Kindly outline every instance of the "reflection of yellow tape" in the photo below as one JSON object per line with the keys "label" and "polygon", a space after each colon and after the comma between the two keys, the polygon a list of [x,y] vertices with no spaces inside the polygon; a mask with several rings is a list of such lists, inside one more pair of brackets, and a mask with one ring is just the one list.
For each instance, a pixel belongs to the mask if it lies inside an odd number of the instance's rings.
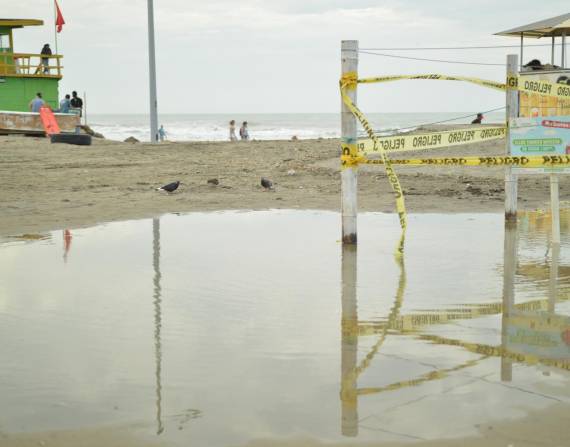
{"label": "reflection of yellow tape", "polygon": [[376,139],[377,145],[370,139],[359,140],[357,146],[359,155],[364,155],[379,152],[379,144],[386,152],[399,152],[432,149],[455,146],[504,138],[506,134],[506,127],[479,127],[477,128],[468,128],[449,131],[435,132],[422,134],[379,137]]}
{"label": "reflection of yellow tape", "polygon": [[408,79],[433,80],[464,81],[499,90],[505,90],[505,84],[494,81],[485,80],[477,78],[460,76],[453,76],[438,74],[420,74],[418,75],[395,75],[370,78],[358,79],[358,83],[374,83],[385,82]]}
{"label": "reflection of yellow tape", "polygon": [[570,99],[570,85],[555,83],[543,80],[530,79],[523,77],[517,77],[511,75],[507,77],[507,85],[509,88],[516,89],[523,92],[538,94],[538,95],[555,97],[563,99]]}
{"label": "reflection of yellow tape", "polygon": [[[397,249],[397,254],[402,256],[404,247],[405,235],[407,224],[407,218],[403,192],[400,183],[387,155],[380,144],[376,145],[381,149],[378,151],[381,157],[391,186],[396,198],[396,207],[399,218],[402,231],[399,243]],[[360,122],[371,139],[376,142],[377,139],[371,126],[363,114],[352,101],[350,97],[346,94],[346,89],[349,88],[351,79],[355,78],[347,78],[346,74],[341,80],[340,84],[341,88],[341,94],[343,101],[347,107]]]}
{"label": "reflection of yellow tape", "polygon": [[[504,166],[531,167],[549,166],[570,165],[570,156],[562,155],[558,156],[531,156],[527,157],[521,156],[499,156],[479,157],[475,156],[459,157],[426,158],[410,159],[392,159],[391,164],[414,166],[439,166],[443,165],[448,166],[478,166],[491,167]],[[383,159],[367,159],[363,157],[359,157],[357,162],[367,164],[384,164]]]}

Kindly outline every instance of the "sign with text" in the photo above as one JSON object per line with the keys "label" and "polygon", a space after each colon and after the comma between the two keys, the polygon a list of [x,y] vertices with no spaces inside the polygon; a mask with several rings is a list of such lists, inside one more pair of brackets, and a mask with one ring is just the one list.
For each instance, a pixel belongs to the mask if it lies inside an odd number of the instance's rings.
{"label": "sign with text", "polygon": [[[561,116],[535,117],[525,117],[513,118],[509,120],[510,130],[510,155],[515,156],[569,155],[570,155],[570,116],[566,115]],[[534,168],[525,169],[521,173],[570,173],[570,168],[559,168]]]}

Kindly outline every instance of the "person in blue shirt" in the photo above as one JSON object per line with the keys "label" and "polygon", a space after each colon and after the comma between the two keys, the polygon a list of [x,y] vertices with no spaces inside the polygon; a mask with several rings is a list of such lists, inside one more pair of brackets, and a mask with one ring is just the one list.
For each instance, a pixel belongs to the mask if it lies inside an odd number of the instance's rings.
{"label": "person in blue shirt", "polygon": [[61,100],[59,106],[60,106],[58,112],[61,113],[69,113],[70,109],[70,96],[71,95],[67,94],[64,99]]}
{"label": "person in blue shirt", "polygon": [[42,93],[38,92],[35,98],[30,102],[29,107],[31,112],[35,113],[39,113],[41,107],[45,106],[45,102],[42,97]]}
{"label": "person in blue shirt", "polygon": [[161,125],[158,131],[159,138],[161,142],[165,141],[167,134],[163,126],[164,125]]}

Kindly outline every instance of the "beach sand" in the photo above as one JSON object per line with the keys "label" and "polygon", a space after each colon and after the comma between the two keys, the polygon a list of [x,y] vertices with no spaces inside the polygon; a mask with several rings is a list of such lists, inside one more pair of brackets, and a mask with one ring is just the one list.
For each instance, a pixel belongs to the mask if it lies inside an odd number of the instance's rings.
{"label": "beach sand", "polygon": [[[143,143],[126,143],[95,139],[92,146],[76,146],[50,143],[48,139],[22,136],[0,136],[0,176],[2,183],[0,194],[0,236],[16,235],[87,226],[103,222],[150,217],[164,213],[240,209],[307,209],[340,210],[339,140],[328,140],[164,143],[157,146]],[[471,167],[398,167],[397,171],[405,194],[408,213],[441,212],[499,212],[503,211],[503,169]],[[395,212],[394,198],[382,166],[365,166],[359,170],[359,211]],[[549,182],[546,176],[525,176],[519,180],[519,209],[547,208],[549,197]],[[421,156],[484,155],[500,155],[504,153],[504,139],[421,153]],[[172,194],[156,191],[157,187],[176,180],[184,182],[178,191]],[[275,191],[264,191],[259,182],[263,175],[276,183]],[[561,200],[569,200],[567,176],[561,176]],[[216,186],[206,184],[210,178],[217,178],[220,183]],[[409,152],[406,156],[420,155]]]}

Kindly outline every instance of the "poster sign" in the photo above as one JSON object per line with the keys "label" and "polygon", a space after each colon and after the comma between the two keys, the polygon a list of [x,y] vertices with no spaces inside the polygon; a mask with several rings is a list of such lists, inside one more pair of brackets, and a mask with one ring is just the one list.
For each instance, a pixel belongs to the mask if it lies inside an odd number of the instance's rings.
{"label": "poster sign", "polygon": [[[519,116],[524,117],[555,116],[565,115],[570,117],[570,100],[566,99],[561,99],[554,97],[541,95],[536,93],[522,92],[519,95]],[[519,75],[525,80],[547,81],[553,83],[570,85],[570,70],[559,70],[557,71],[541,71],[523,72]]]}
{"label": "poster sign", "polygon": [[[510,147],[511,155],[516,156],[566,155],[570,155],[570,115],[563,115],[559,116],[547,116],[525,117],[513,118],[509,120],[510,130]],[[526,168],[517,169],[516,172],[527,173],[570,173],[570,167]]]}

